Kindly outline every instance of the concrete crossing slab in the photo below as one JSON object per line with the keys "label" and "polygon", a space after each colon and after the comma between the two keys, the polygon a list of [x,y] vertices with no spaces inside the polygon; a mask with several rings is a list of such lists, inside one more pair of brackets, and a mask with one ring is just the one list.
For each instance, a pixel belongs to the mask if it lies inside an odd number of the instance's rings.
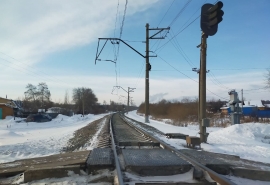
{"label": "concrete crossing slab", "polygon": [[111,148],[96,148],[94,149],[93,149],[86,162],[87,167],[88,171],[88,173],[98,170],[108,168],[113,169],[114,167],[114,161],[113,152]]}
{"label": "concrete crossing slab", "polygon": [[90,155],[88,154],[92,151],[81,151],[77,152],[71,152],[43,157],[24,159],[15,161],[7,163],[4,163],[0,164],[0,177],[8,177],[16,175],[24,172],[27,170],[39,168],[47,168],[45,167],[51,168],[59,166],[77,165],[84,166],[87,158]]}
{"label": "concrete crossing slab", "polygon": [[122,152],[125,164],[125,169],[133,171],[141,175],[150,175],[152,176],[157,175],[155,176],[164,175],[171,175],[184,173],[190,170],[192,166],[191,164],[180,158],[180,157],[173,153],[167,150],[159,149],[121,149]]}

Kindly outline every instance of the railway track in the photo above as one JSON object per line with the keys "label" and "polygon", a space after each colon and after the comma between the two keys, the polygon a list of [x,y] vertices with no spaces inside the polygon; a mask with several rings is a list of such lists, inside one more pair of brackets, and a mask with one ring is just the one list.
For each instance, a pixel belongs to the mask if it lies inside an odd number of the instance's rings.
{"label": "railway track", "polygon": [[[63,149],[61,154],[45,157],[24,160],[1,164],[0,169],[0,184],[11,184],[14,178],[1,180],[1,178],[10,177],[17,174],[24,173],[24,182],[29,182],[40,179],[58,177],[65,177],[70,170],[86,179],[85,180],[86,184],[90,183],[137,185],[165,184],[170,185],[195,184],[222,184],[220,185],[235,184],[222,175],[231,175],[256,180],[270,181],[270,165],[241,159],[239,157],[227,155],[187,149],[177,149],[163,141],[168,141],[167,135],[151,126],[144,124],[126,117],[120,113],[116,113],[95,121],[80,129],[74,133],[74,137],[69,140],[67,146]],[[79,149],[90,145],[95,149],[76,152]]]}
{"label": "railway track", "polygon": [[[118,113],[113,115],[112,116],[110,122],[110,138],[103,139],[101,143],[111,141],[111,146],[107,145],[103,145],[99,148],[93,150],[87,162],[89,173],[92,173],[98,169],[107,168],[116,169],[117,180],[119,185],[130,184],[135,184],[137,185],[148,184],[214,184],[218,183],[223,185],[235,184],[223,176],[204,166],[180,152],[174,148],[163,142],[153,135],[154,133],[158,135],[166,135],[154,128],[138,122],[134,124],[135,120],[128,119]],[[104,133],[108,133],[108,127],[105,126]],[[101,161],[96,162],[101,159]]]}

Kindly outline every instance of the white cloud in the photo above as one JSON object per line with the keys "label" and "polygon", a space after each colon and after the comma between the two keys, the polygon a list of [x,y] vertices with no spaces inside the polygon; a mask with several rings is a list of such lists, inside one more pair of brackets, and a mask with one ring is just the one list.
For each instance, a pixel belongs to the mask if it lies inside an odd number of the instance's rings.
{"label": "white cloud", "polygon": [[[27,61],[30,63],[38,62],[45,55],[55,52],[68,49],[74,47],[88,44],[94,41],[96,42],[97,37],[108,35],[114,28],[117,1],[107,0],[96,1],[82,0],[79,1],[63,0],[54,1],[50,0],[43,1],[25,0],[23,1],[1,1],[0,6],[5,10],[0,12],[0,28],[1,32],[0,39],[1,40],[0,51],[21,60]],[[128,1],[128,7],[127,16],[131,15],[139,11],[143,11],[148,8],[158,0],[152,1],[137,0],[135,1]],[[126,1],[120,0],[120,5],[124,5]],[[119,13],[123,13],[123,9],[119,9]]]}

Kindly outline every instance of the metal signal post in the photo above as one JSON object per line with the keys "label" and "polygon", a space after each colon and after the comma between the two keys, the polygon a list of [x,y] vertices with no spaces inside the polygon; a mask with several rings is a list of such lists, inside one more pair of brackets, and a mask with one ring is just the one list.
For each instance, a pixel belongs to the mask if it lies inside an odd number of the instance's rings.
{"label": "metal signal post", "polygon": [[206,58],[207,40],[207,36],[206,34],[202,32],[201,43],[201,58],[200,62],[199,85],[199,108],[199,112],[200,130],[200,138],[201,142],[207,142],[207,138],[208,134],[206,132],[206,125],[203,125],[203,119],[207,118],[206,117],[206,71]]}
{"label": "metal signal post", "polygon": [[206,133],[206,127],[208,127],[210,122],[210,120],[206,118],[206,72],[207,74],[206,67],[206,60],[207,40],[208,36],[212,36],[215,35],[218,29],[218,24],[223,20],[222,15],[223,17],[224,13],[221,9],[223,7],[223,3],[220,1],[215,4],[216,5],[210,4],[204,4],[201,9],[201,21],[200,25],[202,30],[201,42],[200,46],[201,48],[200,53],[200,57],[199,88],[199,114],[200,134],[200,138],[201,142],[207,142],[208,133]]}

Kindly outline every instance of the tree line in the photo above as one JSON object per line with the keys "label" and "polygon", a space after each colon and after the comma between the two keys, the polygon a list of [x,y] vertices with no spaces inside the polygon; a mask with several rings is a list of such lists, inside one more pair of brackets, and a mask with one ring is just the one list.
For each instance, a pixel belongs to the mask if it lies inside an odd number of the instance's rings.
{"label": "tree line", "polygon": [[26,90],[24,93],[24,97],[22,101],[23,111],[29,113],[29,112],[33,113],[38,112],[38,109],[44,109],[46,110],[53,107],[59,107],[73,112],[76,114],[88,114],[90,113],[95,114],[104,113],[110,111],[121,111],[125,109],[125,105],[119,104],[115,102],[111,101],[109,105],[105,104],[101,105],[98,103],[98,99],[92,89],[84,87],[74,88],[72,91],[72,98],[70,101],[68,91],[65,92],[64,99],[63,103],[51,101],[51,94],[48,86],[45,82],[41,82],[36,86],[30,83],[26,85]]}
{"label": "tree line", "polygon": [[[150,103],[149,105],[150,115],[155,119],[169,119],[173,120],[173,124],[178,125],[179,125],[183,122],[197,122],[198,120],[198,99],[183,98],[182,100],[178,101],[179,100],[174,100],[170,101],[164,99],[156,103]],[[227,102],[224,101],[212,99],[207,101],[207,117],[212,117],[215,113],[220,112],[220,108]],[[144,114],[145,112],[145,103],[143,103],[139,106],[138,110],[138,113]]]}

